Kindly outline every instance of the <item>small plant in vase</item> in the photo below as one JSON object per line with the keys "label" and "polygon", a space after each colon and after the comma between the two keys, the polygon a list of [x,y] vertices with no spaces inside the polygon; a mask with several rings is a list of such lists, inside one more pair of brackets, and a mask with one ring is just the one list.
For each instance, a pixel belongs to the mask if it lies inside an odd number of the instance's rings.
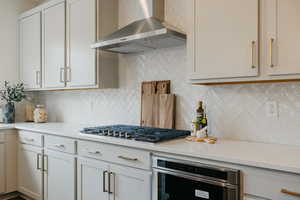
{"label": "small plant in vase", "polygon": [[3,122],[6,123],[14,123],[15,121],[15,103],[20,102],[26,97],[24,89],[24,84],[22,83],[17,84],[13,85],[10,85],[9,82],[5,81],[4,87],[5,86],[4,90],[0,91],[0,94],[1,100],[5,101],[7,103],[4,105],[3,112]]}

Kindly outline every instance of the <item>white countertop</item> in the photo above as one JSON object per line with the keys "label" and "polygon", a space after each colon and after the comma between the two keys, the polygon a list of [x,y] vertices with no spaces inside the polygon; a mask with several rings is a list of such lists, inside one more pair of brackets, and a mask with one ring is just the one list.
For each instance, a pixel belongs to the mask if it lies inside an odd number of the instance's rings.
{"label": "white countertop", "polygon": [[0,130],[14,129],[15,128],[15,124],[4,124],[0,123]]}
{"label": "white countertop", "polygon": [[35,124],[33,123],[15,123],[17,124],[6,125],[0,124],[0,130],[13,128],[37,132],[48,134],[74,138],[119,145],[146,150],[154,152],[167,153],[175,155],[218,161],[249,166],[258,167],[300,174],[300,146],[269,144],[227,140],[219,140],[215,145],[200,143],[190,142],[183,139],[172,140],[172,141],[155,144],[143,142],[139,142],[108,137],[98,136],[91,136],[81,135],[79,131],[87,125],[56,123]]}

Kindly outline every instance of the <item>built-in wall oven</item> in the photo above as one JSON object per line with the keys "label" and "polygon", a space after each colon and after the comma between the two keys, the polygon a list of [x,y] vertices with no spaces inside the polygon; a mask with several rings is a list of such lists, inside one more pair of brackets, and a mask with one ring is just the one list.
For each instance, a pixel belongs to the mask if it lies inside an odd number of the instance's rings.
{"label": "built-in wall oven", "polygon": [[153,196],[153,200],[240,200],[240,171],[226,168],[213,166],[167,158],[159,157],[153,157],[154,182],[153,183],[154,188]]}

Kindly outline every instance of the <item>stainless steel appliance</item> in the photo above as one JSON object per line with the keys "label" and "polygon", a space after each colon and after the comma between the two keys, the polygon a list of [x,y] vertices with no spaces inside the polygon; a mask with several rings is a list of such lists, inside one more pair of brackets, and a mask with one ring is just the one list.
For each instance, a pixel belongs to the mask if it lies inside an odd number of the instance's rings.
{"label": "stainless steel appliance", "polygon": [[122,54],[137,53],[160,48],[164,48],[183,45],[186,43],[186,34],[181,31],[173,26],[169,25],[165,20],[165,0],[150,0],[153,9],[152,13],[152,17],[134,22],[124,27],[92,45],[91,48],[98,48],[105,51],[120,53]]}
{"label": "stainless steel appliance", "polygon": [[240,200],[240,171],[221,167],[206,165],[202,164],[159,157],[153,157],[154,181],[154,192],[153,200]]}
{"label": "stainless steel appliance", "polygon": [[180,137],[184,137],[188,135],[190,135],[190,131],[180,130],[169,129],[165,129],[149,127],[138,126],[124,125],[113,125],[111,126],[101,126],[97,127],[85,128],[81,131],[81,134],[88,135],[101,136],[114,137],[122,139],[126,139],[139,141],[150,142],[154,143],[159,142],[175,139]]}

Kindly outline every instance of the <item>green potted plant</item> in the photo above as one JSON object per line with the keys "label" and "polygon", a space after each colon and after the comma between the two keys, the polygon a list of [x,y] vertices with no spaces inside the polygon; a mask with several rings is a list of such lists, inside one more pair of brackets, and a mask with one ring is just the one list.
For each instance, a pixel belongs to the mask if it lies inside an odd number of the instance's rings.
{"label": "green potted plant", "polygon": [[5,81],[5,86],[4,90],[0,91],[0,96],[2,101],[3,99],[6,103],[3,108],[3,122],[6,123],[14,123],[15,121],[15,103],[21,101],[26,97],[24,89],[24,85],[23,83],[19,83],[14,85],[10,85],[9,82]]}

